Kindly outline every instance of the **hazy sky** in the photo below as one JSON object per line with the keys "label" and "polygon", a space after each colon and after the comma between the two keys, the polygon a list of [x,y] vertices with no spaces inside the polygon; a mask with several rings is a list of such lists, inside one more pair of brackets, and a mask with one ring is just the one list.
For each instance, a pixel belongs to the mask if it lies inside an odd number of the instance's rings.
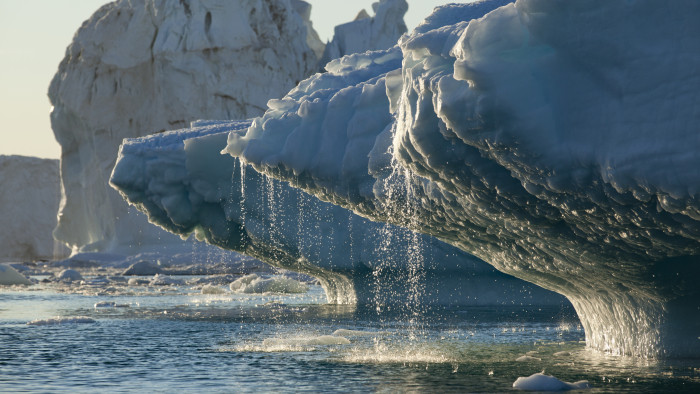
{"label": "hazy sky", "polygon": [[[110,1],[104,0],[0,0],[0,106],[1,132],[0,154],[12,154],[56,158],[60,157],[60,149],[50,128],[49,114],[50,106],[47,96],[48,86],[77,28],[100,6]],[[361,8],[365,8],[372,16],[371,5],[374,0],[306,0],[313,5],[311,19],[322,40],[331,39],[335,25],[352,20]],[[415,27],[436,5],[445,4],[449,0],[408,0],[409,10],[405,20],[409,29]]]}

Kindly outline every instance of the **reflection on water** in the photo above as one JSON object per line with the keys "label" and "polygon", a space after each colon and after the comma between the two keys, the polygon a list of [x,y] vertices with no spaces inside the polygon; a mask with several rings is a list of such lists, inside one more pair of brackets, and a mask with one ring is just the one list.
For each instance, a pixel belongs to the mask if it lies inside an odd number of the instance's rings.
{"label": "reflection on water", "polygon": [[[276,392],[501,392],[510,390],[516,378],[543,371],[565,381],[589,380],[594,388],[589,392],[700,392],[700,363],[696,361],[644,361],[604,355],[587,350],[583,343],[584,335],[572,310],[558,308],[478,307],[447,309],[425,308],[418,317],[411,309],[408,320],[400,309],[377,314],[376,308],[322,305],[323,291],[314,285],[308,293],[280,295],[206,294],[186,285],[161,287],[127,286],[75,291],[49,284],[23,288],[0,288],[0,391],[199,391]],[[85,316],[95,323],[28,326],[26,322],[59,316]],[[419,336],[412,327],[420,323]]]}

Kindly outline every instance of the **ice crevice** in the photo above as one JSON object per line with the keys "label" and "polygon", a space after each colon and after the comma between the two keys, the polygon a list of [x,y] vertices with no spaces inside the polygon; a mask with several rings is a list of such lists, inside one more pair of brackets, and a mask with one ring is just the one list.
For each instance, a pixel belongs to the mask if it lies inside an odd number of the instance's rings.
{"label": "ice crevice", "polygon": [[566,296],[577,310],[590,347],[612,353],[642,357],[700,357],[700,289],[693,281],[700,273],[700,146],[697,130],[700,83],[700,26],[695,22],[700,14],[697,2],[555,2],[536,0],[519,0],[513,3],[489,1],[440,7],[393,49],[350,55],[330,62],[325,73],[307,78],[280,100],[271,101],[266,112],[243,129],[229,130],[226,151],[247,167],[246,176],[256,172],[285,182],[330,203],[352,210],[361,216],[427,234],[483,260],[501,271]]}

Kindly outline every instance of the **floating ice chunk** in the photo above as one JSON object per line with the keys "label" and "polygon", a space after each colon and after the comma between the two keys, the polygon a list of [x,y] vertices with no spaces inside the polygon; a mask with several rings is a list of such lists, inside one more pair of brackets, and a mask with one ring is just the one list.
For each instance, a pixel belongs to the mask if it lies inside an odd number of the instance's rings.
{"label": "floating ice chunk", "polygon": [[150,283],[150,281],[146,279],[134,278],[130,278],[127,283],[128,285],[129,286],[133,286],[146,285]]}
{"label": "floating ice chunk", "polygon": [[31,285],[32,282],[10,265],[6,264],[0,264],[0,285]]}
{"label": "floating ice chunk", "polygon": [[236,292],[244,292],[243,289],[254,280],[260,277],[256,274],[249,274],[242,277],[232,282],[229,286],[231,291]]}
{"label": "floating ice chunk", "polygon": [[149,284],[152,286],[159,286],[180,285],[184,283],[180,280],[158,274],[156,274],[151,280]]}
{"label": "floating ice chunk", "polygon": [[586,380],[578,381],[574,383],[570,383],[562,381],[552,376],[546,375],[542,373],[536,373],[528,377],[518,377],[513,384],[513,388],[522,390],[533,391],[560,391],[584,389],[588,389],[592,387]]}
{"label": "floating ice chunk", "polygon": [[287,347],[310,346],[340,345],[344,345],[352,343],[347,338],[336,336],[325,335],[321,336],[316,336],[292,338],[268,338],[263,341],[263,346],[268,347]]}
{"label": "floating ice chunk", "polygon": [[251,274],[242,277],[231,283],[229,287],[233,292],[250,294],[257,293],[304,293],[308,291],[308,286],[302,282],[283,276],[276,276],[266,279],[262,278],[255,274]]}
{"label": "floating ice chunk", "polygon": [[333,336],[345,337],[354,336],[379,336],[389,334],[386,332],[379,331],[381,332],[364,331],[344,329],[339,329],[333,332]]}
{"label": "floating ice chunk", "polygon": [[77,271],[72,269],[68,269],[61,271],[56,277],[57,281],[67,282],[80,281],[84,279],[81,274]]}
{"label": "floating ice chunk", "polygon": [[553,354],[553,356],[558,357],[566,357],[571,355],[571,353],[567,351],[561,351]]}
{"label": "floating ice chunk", "polygon": [[67,317],[63,317],[57,316],[57,317],[46,319],[40,319],[31,321],[27,323],[27,325],[38,326],[52,325],[71,324],[93,323],[97,322],[93,319],[85,316]]}
{"label": "floating ice chunk", "polygon": [[210,285],[204,285],[201,290],[202,295],[203,294],[224,294],[225,290],[218,286]]}
{"label": "floating ice chunk", "polygon": [[141,261],[131,265],[127,269],[122,272],[122,275],[154,275],[162,273],[162,269],[157,265],[149,261]]}

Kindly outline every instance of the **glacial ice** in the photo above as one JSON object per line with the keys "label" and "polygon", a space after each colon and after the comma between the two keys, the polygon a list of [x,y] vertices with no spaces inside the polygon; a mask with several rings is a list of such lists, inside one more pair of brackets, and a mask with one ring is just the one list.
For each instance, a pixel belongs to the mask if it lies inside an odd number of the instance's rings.
{"label": "glacial ice", "polygon": [[[167,254],[179,245],[178,254],[186,250],[179,239],[148,224],[144,216],[128,206],[107,184],[116,156],[117,148],[123,139],[186,126],[196,119],[229,119],[246,118],[263,114],[268,99],[280,97],[299,82],[321,67],[319,60],[325,49],[310,21],[311,6],[302,0],[193,0],[187,1],[119,0],[103,6],[78,30],[49,88],[49,97],[53,106],[51,116],[54,133],[62,148],[61,173],[62,200],[55,237],[76,252],[97,252],[129,255],[146,251]],[[405,29],[402,12],[396,13],[405,0],[383,0],[377,4],[375,17],[342,27],[333,42],[339,42],[341,52],[391,47]],[[357,23],[371,25],[369,30],[357,29]]]}
{"label": "glacial ice", "polygon": [[12,156],[0,155],[0,208],[0,262],[45,260],[63,257],[67,254],[67,250],[54,242],[52,231],[56,224],[56,213],[59,207],[60,193],[59,162],[55,160],[13,155]]}
{"label": "glacial ice", "polygon": [[[553,2],[538,0],[519,0],[480,17],[470,13],[478,7],[500,5],[495,2],[441,7],[413,32],[400,38],[401,68],[362,79],[362,71],[381,62],[386,53],[355,55],[338,60],[327,75],[312,76],[280,100],[272,101],[265,115],[254,120],[247,133],[230,132],[227,151],[258,171],[375,220],[388,222],[429,234],[485,260],[498,269],[564,295],[573,303],[583,324],[588,346],[613,353],[646,357],[700,357],[700,289],[693,281],[700,273],[700,139],[695,127],[699,121],[700,45],[700,5],[696,2]],[[462,21],[454,21],[457,8]]]}
{"label": "glacial ice", "polygon": [[31,285],[32,283],[29,279],[15,269],[15,268],[8,264],[0,264],[0,286],[21,285]]}
{"label": "glacial ice", "polygon": [[346,55],[368,51],[386,49],[394,46],[399,37],[407,31],[403,18],[408,8],[407,0],[381,0],[372,4],[374,16],[369,16],[364,9],[359,13],[354,21],[335,26],[333,39],[325,47],[319,64],[322,69],[328,62]]}
{"label": "glacial ice", "polygon": [[[241,165],[239,160],[219,153],[225,146],[230,131],[244,133],[251,121],[195,122],[192,128],[124,141],[111,180],[112,185],[120,191],[129,202],[148,214],[150,222],[182,236],[193,235],[214,245],[246,254],[278,267],[310,275],[319,279],[330,303],[400,304],[409,299],[421,304],[521,305],[544,304],[561,304],[563,299],[552,293],[500,273],[472,256],[438,241],[400,228],[370,221],[332,204],[322,202],[303,192]],[[374,64],[375,69],[357,70],[364,79],[369,74],[399,66],[400,52],[394,49],[380,53],[383,63]],[[331,92],[338,76],[319,77],[328,82],[327,92]],[[341,68],[340,61],[333,61],[331,66]],[[271,100],[273,106],[283,104]],[[363,59],[366,55],[354,55]]]}
{"label": "glacial ice", "polygon": [[61,187],[62,197],[55,237],[69,246],[73,251],[133,254],[151,246],[181,244],[179,239],[148,224],[143,215],[127,206],[117,193],[108,186],[108,180],[122,139],[185,126],[191,121],[202,118],[219,119],[245,118],[262,114],[268,99],[280,96],[317,69],[318,53],[324,48],[309,22],[310,5],[300,0],[253,0],[249,1],[203,0],[180,1],[120,0],[103,6],[79,28],[49,88],[52,128],[62,150],[61,167]]}
{"label": "glacial ice", "polygon": [[277,293],[285,294],[306,293],[309,287],[304,283],[282,275],[276,275],[269,278],[264,278],[254,274],[250,274],[242,277],[231,283],[229,287],[231,291],[237,293],[254,294]]}

